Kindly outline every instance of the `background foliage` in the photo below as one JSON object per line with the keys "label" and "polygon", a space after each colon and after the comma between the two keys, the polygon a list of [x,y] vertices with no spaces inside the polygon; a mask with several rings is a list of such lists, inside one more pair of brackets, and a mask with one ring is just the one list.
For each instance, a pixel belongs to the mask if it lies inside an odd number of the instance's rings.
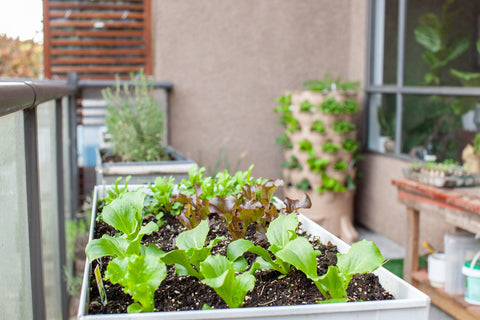
{"label": "background foliage", "polygon": [[43,45],[35,42],[32,40],[23,41],[18,38],[11,38],[3,34],[0,34],[0,77],[29,78],[37,79],[43,77]]}

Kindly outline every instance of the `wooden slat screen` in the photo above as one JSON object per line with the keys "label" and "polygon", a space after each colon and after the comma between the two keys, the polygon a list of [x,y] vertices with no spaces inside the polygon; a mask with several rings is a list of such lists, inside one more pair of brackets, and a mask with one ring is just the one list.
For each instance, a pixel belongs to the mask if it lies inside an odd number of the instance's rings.
{"label": "wooden slat screen", "polygon": [[79,79],[114,79],[116,74],[125,79],[129,78],[129,72],[137,72],[142,68],[148,75],[152,74],[151,31],[151,0],[43,0],[44,10],[44,72],[46,78],[55,79],[65,79],[70,71],[78,73]]}

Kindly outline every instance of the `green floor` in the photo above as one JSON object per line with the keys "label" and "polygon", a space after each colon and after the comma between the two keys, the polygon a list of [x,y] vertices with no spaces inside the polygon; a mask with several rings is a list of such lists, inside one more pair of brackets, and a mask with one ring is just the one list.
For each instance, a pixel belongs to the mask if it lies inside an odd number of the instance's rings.
{"label": "green floor", "polygon": [[[403,265],[404,259],[390,259],[382,266],[396,275],[401,278],[403,278]],[[424,257],[419,257],[419,265],[420,267],[424,267],[426,265]]]}

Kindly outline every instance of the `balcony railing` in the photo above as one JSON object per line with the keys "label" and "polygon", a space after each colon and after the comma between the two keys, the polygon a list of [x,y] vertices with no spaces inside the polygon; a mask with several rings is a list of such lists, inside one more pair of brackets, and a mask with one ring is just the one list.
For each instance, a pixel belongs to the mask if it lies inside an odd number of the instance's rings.
{"label": "balcony railing", "polygon": [[[68,81],[0,81],[0,204],[2,208],[0,212],[0,274],[1,278],[0,297],[1,304],[0,319],[68,319],[69,296],[63,270],[73,270],[73,261],[67,258],[65,226],[66,221],[73,221],[80,207],[81,197],[77,140],[78,125],[103,126],[105,106],[95,106],[83,111],[82,101],[91,97],[98,102],[100,89],[115,85],[115,81],[78,81],[75,75],[71,74]],[[165,93],[159,98],[165,102],[167,119],[169,108],[169,96],[173,86],[170,82],[155,82],[154,87]],[[166,133],[168,142],[169,125],[167,120]]]}
{"label": "balcony railing", "polygon": [[70,119],[74,111],[72,98],[76,88],[64,82],[42,82],[18,81],[16,82],[0,82],[0,161],[2,169],[0,175],[0,201],[2,209],[0,216],[0,254],[2,261],[0,268],[1,281],[0,298],[2,305],[0,312],[0,319],[66,319],[68,315],[68,296],[62,270],[66,266],[65,245],[65,219],[69,217],[77,210],[75,188],[70,187],[76,184],[74,142],[71,138],[73,129]]}

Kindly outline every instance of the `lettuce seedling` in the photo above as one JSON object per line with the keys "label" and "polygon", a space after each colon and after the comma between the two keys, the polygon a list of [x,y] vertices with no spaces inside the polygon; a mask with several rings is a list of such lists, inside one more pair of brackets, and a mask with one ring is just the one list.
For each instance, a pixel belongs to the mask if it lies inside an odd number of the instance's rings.
{"label": "lettuce seedling", "polygon": [[154,294],[156,290],[167,275],[166,265],[160,260],[163,252],[151,244],[149,247],[142,247],[141,255],[131,255],[121,258],[114,258],[108,265],[105,274],[105,278],[116,284],[120,284],[123,288],[124,292],[130,295],[135,302],[126,308],[129,313],[144,312],[154,312]]}
{"label": "lettuce seedling", "polygon": [[326,133],[325,125],[323,123],[320,119],[318,119],[314,121],[310,128],[311,131],[317,132],[322,134]]}
{"label": "lettuce seedling", "polygon": [[203,220],[196,228],[182,232],[177,237],[175,243],[178,249],[166,253],[162,258],[163,261],[168,264],[175,264],[176,273],[180,275],[190,275],[203,280],[203,276],[199,272],[200,263],[206,259],[210,254],[212,249],[215,244],[224,239],[223,237],[218,237],[211,241],[205,247],[206,239],[209,231],[208,220]]}
{"label": "lettuce seedling", "polygon": [[195,192],[193,195],[189,196],[182,194],[180,194],[176,197],[172,199],[172,201],[180,204],[183,206],[179,214],[175,216],[186,228],[191,229],[197,227],[200,222],[208,218],[208,216],[210,213],[208,206],[208,201],[201,198],[203,192],[201,187],[198,185],[193,185]]}
{"label": "lettuce seedling", "polygon": [[318,158],[311,156],[313,157],[308,158],[307,160],[307,164],[308,164],[311,171],[315,173],[317,173],[324,172],[327,166],[330,162],[330,159],[326,158]]}
{"label": "lettuce seedling", "polygon": [[323,144],[322,149],[323,152],[335,153],[339,150],[341,146],[339,144],[327,141]]}
{"label": "lettuce seedling", "polygon": [[[271,259],[265,259],[264,265],[270,264],[273,269],[280,271],[276,268],[280,266],[284,271],[288,271],[292,265],[297,269],[301,271],[314,282],[317,287],[322,294],[329,302],[346,301],[347,297],[346,291],[353,275],[359,273],[365,273],[372,272],[384,263],[384,258],[381,254],[379,249],[373,242],[365,240],[353,244],[349,251],[344,254],[337,254],[337,266],[329,266],[326,275],[318,276],[317,269],[317,256],[321,253],[313,248],[312,244],[305,237],[298,237],[295,231],[298,225],[298,218],[294,212],[293,214],[279,216],[276,220],[273,221],[267,231],[267,237],[270,243],[269,250],[275,255],[276,259],[272,263]],[[256,247],[255,250],[248,248],[248,244],[244,243],[234,244],[230,251],[231,258],[239,257],[241,250],[237,250],[241,246],[247,247],[247,251],[257,253],[262,258],[264,258],[264,253]]]}
{"label": "lettuce seedling", "polygon": [[200,271],[204,278],[202,282],[214,289],[217,294],[221,297],[230,308],[237,308],[242,306],[247,293],[254,288],[256,277],[252,274],[258,269],[258,264],[254,263],[248,272],[236,273],[240,271],[235,269],[234,263],[222,255],[216,255],[212,256],[208,256],[204,261],[200,263]]}
{"label": "lettuce seedling", "polygon": [[308,101],[306,100],[300,103],[300,111],[313,113],[313,105]]}
{"label": "lettuce seedling", "polygon": [[[311,278],[328,301],[325,302],[343,302],[347,300],[346,291],[354,274],[362,274],[372,272],[378,268],[384,263],[385,259],[382,255],[378,247],[372,241],[363,240],[353,244],[347,253],[343,254],[337,254],[337,266],[329,266],[328,270],[326,274],[317,278]],[[328,293],[326,296],[322,291],[322,289]]]}
{"label": "lettuce seedling", "polygon": [[343,148],[346,152],[355,152],[360,146],[359,142],[354,139],[348,138],[344,140],[342,144]]}
{"label": "lettuce seedling", "polygon": [[102,214],[102,218],[105,222],[121,232],[121,235],[114,237],[107,235],[103,235],[102,238],[90,241],[86,248],[86,254],[90,262],[103,256],[120,257],[130,254],[138,254],[140,249],[140,242],[143,236],[158,230],[158,225],[152,221],[142,227],[144,200],[146,195],[140,190],[122,194],[103,209]]}
{"label": "lettuce seedling", "polygon": [[337,133],[341,134],[353,132],[354,131],[356,127],[355,124],[349,122],[345,120],[339,120],[341,121],[336,121],[333,125],[333,130]]}

